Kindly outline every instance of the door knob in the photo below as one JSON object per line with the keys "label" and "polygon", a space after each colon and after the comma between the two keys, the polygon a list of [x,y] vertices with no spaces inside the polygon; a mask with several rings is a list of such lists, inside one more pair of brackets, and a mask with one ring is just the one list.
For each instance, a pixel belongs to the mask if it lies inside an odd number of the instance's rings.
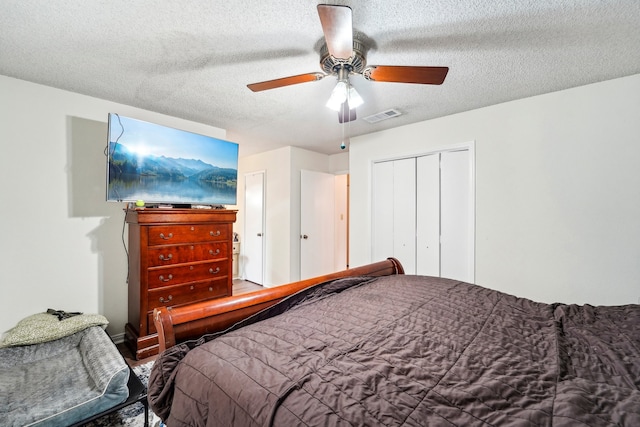
{"label": "door knob", "polygon": [[305,235],[301,235],[302,238],[306,240],[307,238],[308,240],[308,235],[304,234]]}
{"label": "door knob", "polygon": [[262,233],[257,233],[258,238],[259,237],[262,237]]}

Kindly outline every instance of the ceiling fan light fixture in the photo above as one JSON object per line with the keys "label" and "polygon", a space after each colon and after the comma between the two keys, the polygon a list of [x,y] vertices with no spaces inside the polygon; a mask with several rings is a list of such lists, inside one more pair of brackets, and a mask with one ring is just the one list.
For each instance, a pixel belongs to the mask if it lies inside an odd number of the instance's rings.
{"label": "ceiling fan light fixture", "polygon": [[347,99],[349,92],[348,85],[346,81],[338,81],[332,92],[330,97],[326,104],[327,107],[335,111],[340,111],[341,106]]}
{"label": "ceiling fan light fixture", "polygon": [[360,106],[365,102],[353,86],[349,86],[348,99],[349,105],[351,109],[356,108]]}
{"label": "ceiling fan light fixture", "polygon": [[353,86],[349,84],[348,80],[339,80],[333,90],[329,99],[326,104],[327,107],[335,111],[340,111],[343,103],[347,100],[350,109],[356,108],[362,105],[364,102],[362,98]]}

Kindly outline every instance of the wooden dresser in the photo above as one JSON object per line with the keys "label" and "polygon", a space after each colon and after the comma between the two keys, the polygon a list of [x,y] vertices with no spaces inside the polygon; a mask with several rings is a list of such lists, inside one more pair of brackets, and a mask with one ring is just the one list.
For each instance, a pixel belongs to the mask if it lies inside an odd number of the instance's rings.
{"label": "wooden dresser", "polygon": [[152,317],[153,309],[162,306],[173,306],[232,295],[232,227],[238,211],[207,209],[148,209],[127,210],[126,215],[129,231],[128,323],[125,328],[125,341],[138,360],[158,353],[158,340]]}

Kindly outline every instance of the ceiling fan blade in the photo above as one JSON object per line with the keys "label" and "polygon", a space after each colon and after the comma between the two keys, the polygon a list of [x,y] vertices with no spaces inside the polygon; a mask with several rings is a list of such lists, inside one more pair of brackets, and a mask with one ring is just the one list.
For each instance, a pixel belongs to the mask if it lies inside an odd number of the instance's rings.
{"label": "ceiling fan blade", "polygon": [[322,73],[308,73],[304,74],[286,77],[267,81],[250,84],[246,86],[254,92],[267,90],[291,85],[308,82],[321,80],[326,75]]}
{"label": "ceiling fan blade", "polygon": [[351,8],[347,6],[319,4],[317,7],[327,47],[329,54],[336,58],[345,60],[350,58],[353,54],[353,40],[352,17],[352,12]]}
{"label": "ceiling fan blade", "polygon": [[394,82],[405,83],[428,84],[438,85],[442,84],[448,72],[449,67],[431,67],[409,66],[368,66],[363,71],[363,76],[368,80],[382,82]]}

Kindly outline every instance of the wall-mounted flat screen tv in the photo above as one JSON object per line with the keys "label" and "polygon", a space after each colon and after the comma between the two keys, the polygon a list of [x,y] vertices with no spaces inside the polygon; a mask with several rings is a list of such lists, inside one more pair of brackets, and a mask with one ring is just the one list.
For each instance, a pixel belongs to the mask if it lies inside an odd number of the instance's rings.
{"label": "wall-mounted flat screen tv", "polygon": [[190,205],[194,204],[211,205],[236,205],[237,194],[238,144],[208,136],[201,135],[110,113],[108,119],[107,186],[107,201],[130,202],[141,200],[148,204]]}

